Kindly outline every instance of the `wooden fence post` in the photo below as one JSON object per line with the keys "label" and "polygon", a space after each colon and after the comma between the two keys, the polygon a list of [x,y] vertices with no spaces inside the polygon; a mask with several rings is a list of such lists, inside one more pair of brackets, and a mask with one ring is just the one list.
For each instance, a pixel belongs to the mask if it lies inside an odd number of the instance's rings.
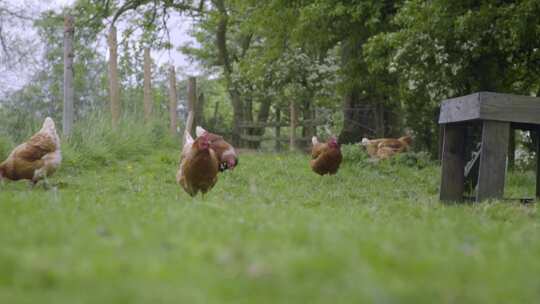
{"label": "wooden fence post", "polygon": [[174,65],[171,64],[169,71],[169,114],[170,122],[169,127],[171,134],[175,135],[177,131],[177,100],[176,81],[176,77]]}
{"label": "wooden fence post", "polygon": [[153,104],[152,100],[151,75],[151,63],[150,50],[147,46],[144,49],[144,68],[143,91],[144,115],[145,122],[147,122],[150,120],[152,113],[152,108]]}
{"label": "wooden fence post", "polygon": [[109,33],[108,41],[109,47],[109,87],[110,101],[112,120],[113,127],[117,126],[119,122],[121,109],[119,97],[119,82],[118,78],[117,55],[117,32],[115,26],[111,26]]}
{"label": "wooden fence post", "polygon": [[203,92],[202,92],[198,94],[197,102],[196,103],[195,116],[195,120],[197,123],[197,125],[202,125],[205,123],[204,120],[204,113],[205,97]]}
{"label": "wooden fence post", "polygon": [[196,86],[196,78],[194,77],[189,77],[188,80],[187,94],[188,96],[188,114],[189,112],[188,119],[191,114],[192,118],[193,119],[189,119],[186,123],[186,130],[191,134],[194,125],[196,126],[198,122],[194,119],[197,115],[196,110],[197,97]]}
{"label": "wooden fence post", "polygon": [[290,141],[289,145],[290,151],[294,151],[295,150],[296,142],[295,136],[296,130],[296,108],[294,102],[290,102]]}
{"label": "wooden fence post", "polygon": [[74,56],[73,47],[74,25],[74,18],[67,14],[64,19],[64,73],[63,94],[64,92],[63,101],[63,134],[68,137],[71,135],[74,115],[74,102],[73,71],[73,60]]}

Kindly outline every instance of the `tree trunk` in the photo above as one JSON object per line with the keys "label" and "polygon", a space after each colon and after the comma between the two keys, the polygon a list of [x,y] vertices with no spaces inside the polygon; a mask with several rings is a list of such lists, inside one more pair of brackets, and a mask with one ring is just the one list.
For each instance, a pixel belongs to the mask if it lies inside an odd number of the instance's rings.
{"label": "tree trunk", "polygon": [[215,130],[217,128],[218,122],[219,105],[219,101],[216,101],[215,105],[214,110],[212,121],[212,130]]}
{"label": "tree trunk", "polygon": [[[261,103],[257,116],[257,123],[263,125],[267,122],[270,114],[271,100],[269,99],[264,99]],[[256,127],[258,128],[254,128],[250,129],[250,135],[261,136],[263,136],[265,132],[266,127]],[[261,143],[260,141],[258,142],[251,142],[250,144],[250,148],[257,149],[261,148],[260,147]],[[253,118],[251,118],[252,122]],[[252,109],[247,109],[250,110]]]}
{"label": "tree trunk", "polygon": [[344,119],[343,124],[343,128],[339,136],[339,142],[343,144],[356,143],[360,141],[364,137],[368,137],[370,132],[362,118],[362,113],[358,111],[357,107],[362,103],[359,97],[359,93],[357,89],[352,89],[344,96],[343,107],[343,115]]}
{"label": "tree trunk", "polygon": [[239,93],[238,94],[234,88],[233,91],[230,93],[233,107],[233,122],[232,139],[233,145],[237,146],[241,146],[241,128],[240,126],[244,119],[243,102],[241,101]]}
{"label": "tree trunk", "polygon": [[143,91],[144,115],[145,122],[147,122],[151,119],[152,113],[152,106],[153,104],[152,99],[151,76],[151,63],[150,50],[147,46],[144,50],[144,68]]}
{"label": "tree trunk", "polygon": [[[343,99],[343,128],[339,136],[339,142],[343,144],[354,143],[359,142],[362,137],[370,135],[370,128],[373,124],[373,118],[360,110],[358,106],[366,104],[367,99],[361,97],[362,88],[358,85],[359,80],[352,78],[347,81],[348,87]],[[358,74],[358,69],[362,68],[357,62],[359,58],[362,58],[362,51],[363,39],[352,36],[343,43],[341,50],[342,54],[341,64],[343,68],[347,73]]]}
{"label": "tree trunk", "polygon": [[111,26],[109,33],[108,41],[109,47],[109,87],[110,101],[112,120],[113,127],[116,127],[119,123],[121,109],[120,100],[118,73],[117,58],[117,32],[115,26]]}
{"label": "tree trunk", "polygon": [[228,15],[225,5],[224,0],[216,0],[214,3],[220,14],[216,32],[216,44],[218,51],[218,60],[223,67],[226,85],[230,96],[233,109],[233,118],[232,141],[233,145],[240,146],[241,142],[241,130],[240,125],[244,119],[243,104],[238,90],[232,80],[232,67],[230,61],[227,45],[226,43],[227,39]]}
{"label": "tree trunk", "polygon": [[296,108],[294,102],[290,102],[290,141],[289,143],[290,147],[290,151],[294,151],[296,148]]}
{"label": "tree trunk", "polygon": [[169,127],[171,134],[175,135],[177,131],[177,101],[176,80],[175,68],[172,64],[169,69],[169,114],[170,122]]}
{"label": "tree trunk", "polygon": [[197,126],[198,122],[197,120],[196,122],[197,112],[196,114],[197,107],[196,102],[197,104],[196,96],[197,98],[196,85],[196,78],[194,77],[189,77],[188,80],[188,86],[187,90],[188,98],[188,113],[193,113],[193,118],[191,122],[191,126],[186,124],[186,131],[191,134],[192,132],[193,125]]}
{"label": "tree trunk", "polygon": [[[304,126],[303,124],[302,136],[305,138],[310,138],[315,135],[316,131],[315,121],[315,117],[313,109],[310,100],[306,100],[304,103],[303,114]],[[305,148],[310,145],[310,142],[302,141],[302,148]]]}
{"label": "tree trunk", "polygon": [[376,137],[379,138],[384,138],[385,136],[385,124],[384,113],[385,109],[383,104],[382,103],[378,103],[375,107],[375,129]]}
{"label": "tree trunk", "polygon": [[63,132],[64,136],[68,137],[71,135],[74,116],[74,96],[73,77],[74,79],[73,70],[73,60],[74,56],[73,47],[74,25],[74,20],[72,16],[66,15],[64,22],[64,85],[63,89],[64,93],[63,112]]}
{"label": "tree trunk", "polygon": [[196,105],[196,109],[195,113],[196,115],[195,119],[197,123],[197,125],[207,127],[205,124],[204,112],[205,98],[204,93],[201,92],[198,96],[197,102]]}

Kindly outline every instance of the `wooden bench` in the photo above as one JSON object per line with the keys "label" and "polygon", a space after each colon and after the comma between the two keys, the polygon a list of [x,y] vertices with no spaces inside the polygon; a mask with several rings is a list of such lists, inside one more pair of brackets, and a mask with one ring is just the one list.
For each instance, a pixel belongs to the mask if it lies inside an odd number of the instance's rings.
{"label": "wooden bench", "polygon": [[[449,99],[442,102],[439,120],[443,130],[442,167],[440,194],[440,201],[462,201],[464,192],[464,170],[466,162],[465,148],[466,128],[469,124],[479,123],[482,129],[478,180],[475,201],[482,201],[488,199],[502,199],[504,188],[508,147],[511,131],[518,129],[531,131],[531,135],[539,139],[540,121],[540,98],[534,97],[486,92],[479,92],[470,95]],[[540,161],[537,161],[536,197],[540,197]],[[537,144],[536,150],[538,156],[540,151],[538,144],[540,140],[536,140]]]}

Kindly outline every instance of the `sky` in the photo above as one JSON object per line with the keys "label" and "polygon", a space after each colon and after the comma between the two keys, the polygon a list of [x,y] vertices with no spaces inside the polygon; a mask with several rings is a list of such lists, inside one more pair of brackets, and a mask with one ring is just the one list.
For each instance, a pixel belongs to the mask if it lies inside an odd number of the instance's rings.
{"label": "sky", "polygon": [[[200,67],[195,63],[190,62],[189,58],[179,51],[177,47],[188,43],[197,44],[194,40],[188,33],[192,26],[191,20],[186,17],[176,16],[172,16],[168,23],[171,41],[173,48],[169,51],[152,51],[152,56],[156,64],[160,65],[171,62],[175,65],[178,75],[197,75],[201,73]],[[0,79],[4,80],[0,82],[0,94],[4,91],[17,89],[23,86],[29,79],[31,73],[28,69],[22,68],[17,68],[10,71],[4,71],[0,69]],[[36,9],[36,14],[47,10],[54,10],[59,11],[64,7],[72,4],[75,0],[0,0],[2,2],[15,6],[21,5],[23,3],[31,7]],[[34,31],[25,29],[24,35],[37,35]],[[120,37],[122,29],[121,22],[117,25]],[[106,55],[107,51],[103,46],[102,52]]]}

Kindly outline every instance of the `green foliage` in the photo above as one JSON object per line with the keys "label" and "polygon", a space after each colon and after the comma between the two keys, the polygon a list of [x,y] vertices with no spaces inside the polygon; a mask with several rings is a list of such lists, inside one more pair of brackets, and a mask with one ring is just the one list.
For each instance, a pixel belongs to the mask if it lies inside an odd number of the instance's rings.
{"label": "green foliage", "polygon": [[401,153],[396,155],[388,160],[392,165],[401,166],[405,166],[419,169],[423,169],[430,166],[434,166],[434,163],[432,157],[429,153],[420,151],[422,152],[411,152]]}
{"label": "green foliage", "polygon": [[0,133],[0,162],[2,162],[9,154],[14,147],[14,143],[10,137],[6,134]]}
{"label": "green foliage", "polygon": [[64,167],[80,169],[110,165],[115,162],[128,160],[133,161],[139,160],[157,149],[168,148],[180,149],[178,139],[171,136],[163,119],[156,119],[146,124],[135,115],[124,115],[119,126],[115,130],[111,126],[111,118],[106,115],[94,114],[76,124],[71,137],[63,142],[62,148],[64,157]]}
{"label": "green foliage", "polygon": [[343,157],[343,161],[345,162],[359,164],[364,165],[368,164],[369,156],[363,147],[357,144],[343,144],[345,145],[341,145],[341,149]]}
{"label": "green foliage", "polygon": [[469,94],[476,91],[493,91],[525,95],[538,94],[540,69],[538,63],[540,42],[540,5],[538,1],[483,1],[477,2],[440,0],[429,2],[416,0],[403,2],[392,21],[396,26],[395,30],[380,33],[372,37],[364,47],[364,53],[370,69],[374,72],[396,78],[398,83],[393,87],[387,87],[389,93],[402,101],[406,114],[406,124],[416,131],[419,145],[434,152],[437,142],[436,118],[439,103],[446,98]]}

